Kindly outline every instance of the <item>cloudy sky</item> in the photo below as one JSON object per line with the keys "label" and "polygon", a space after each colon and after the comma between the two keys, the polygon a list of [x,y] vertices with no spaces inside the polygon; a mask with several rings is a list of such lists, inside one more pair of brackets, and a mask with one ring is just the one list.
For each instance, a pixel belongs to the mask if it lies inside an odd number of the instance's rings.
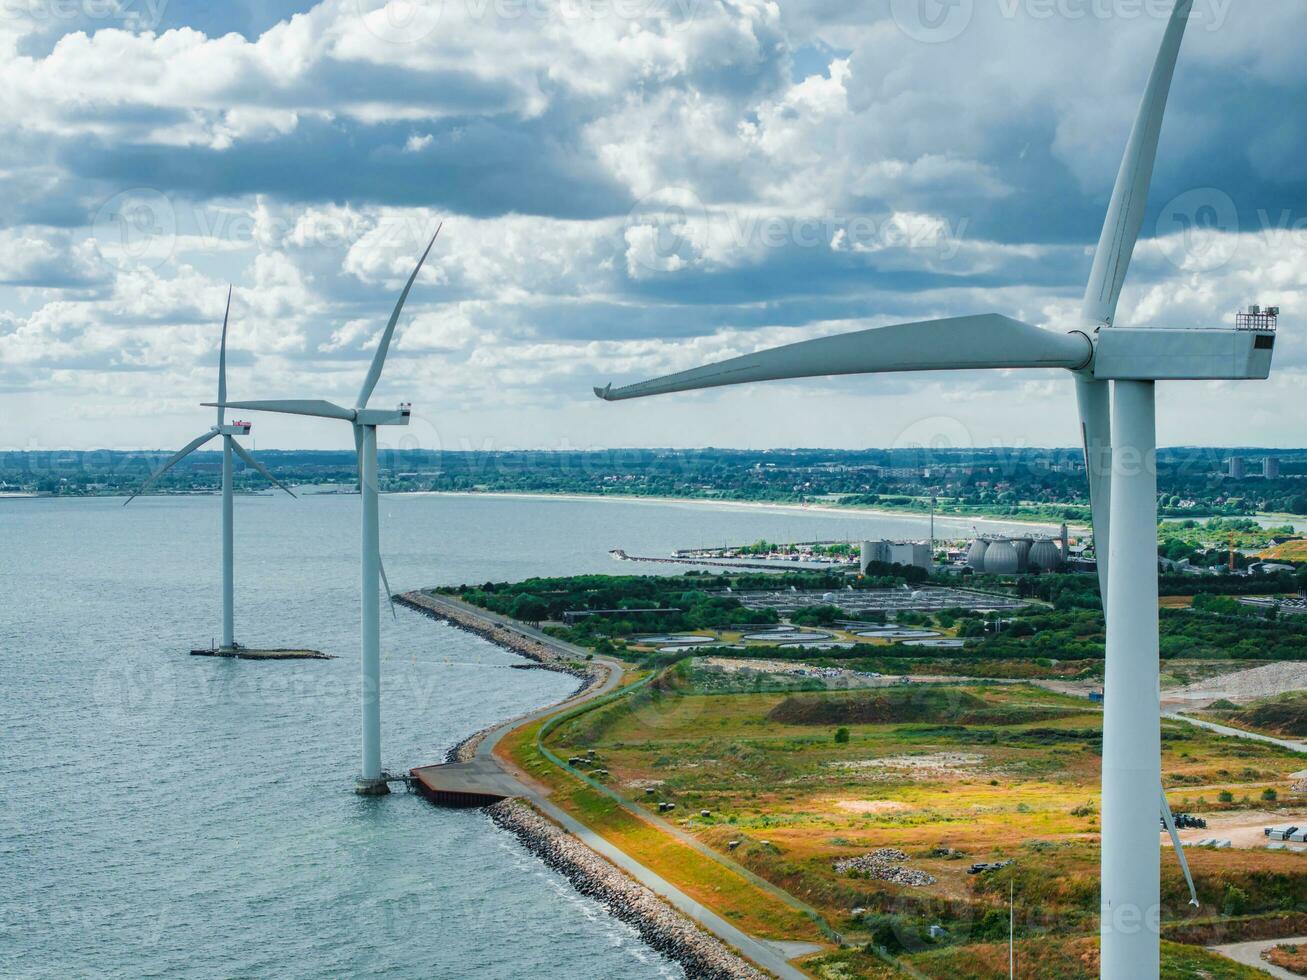
{"label": "cloudy sky", "polygon": [[[429,448],[664,446],[1072,445],[1076,440],[1073,387],[1065,375],[916,376],[785,383],[610,405],[592,399],[591,384],[634,380],[771,345],[902,320],[993,310],[1045,325],[1075,316],[1122,148],[1170,6],[1163,0],[820,0],[779,4],[757,0],[221,0],[0,0],[0,449],[175,447],[208,425],[224,296],[234,283],[229,374],[232,397],[312,396],[352,402],[396,294],[438,221],[445,227],[411,297],[375,403],[413,400],[416,419],[404,443]],[[1122,325],[1227,325],[1243,303],[1283,305],[1275,379],[1266,383],[1172,385],[1161,393],[1163,443],[1307,446],[1307,67],[1297,42],[1307,35],[1307,6],[1299,0],[1196,0],[1166,124],[1147,222],[1117,318]],[[345,426],[266,416],[255,420],[258,446],[331,448],[351,444]]]}

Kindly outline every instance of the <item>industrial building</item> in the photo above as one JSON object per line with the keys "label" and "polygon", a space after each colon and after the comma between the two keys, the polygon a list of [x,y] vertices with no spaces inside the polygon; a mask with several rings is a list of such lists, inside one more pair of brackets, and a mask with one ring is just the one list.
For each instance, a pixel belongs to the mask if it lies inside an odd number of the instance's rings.
{"label": "industrial building", "polygon": [[782,616],[788,616],[802,609],[820,605],[834,605],[853,616],[881,613],[889,615],[902,611],[933,612],[945,609],[961,609],[980,612],[1009,611],[1022,607],[1023,599],[952,588],[929,586],[921,589],[846,589],[834,592],[819,590],[790,590],[737,592],[735,596],[744,607],[755,610],[774,609]]}
{"label": "industrial building", "polygon": [[860,559],[860,573],[865,575],[871,563],[881,563],[914,566],[930,571],[933,565],[933,556],[930,544],[925,542],[917,542],[880,540],[880,541],[862,541]]}
{"label": "industrial building", "polygon": [[1069,553],[1068,530],[1065,524],[1061,528],[1060,542],[1048,537],[1022,536],[1018,537],[998,536],[977,537],[972,543],[967,554],[966,563],[972,570],[986,574],[1011,575],[1042,571],[1056,571],[1063,567]]}

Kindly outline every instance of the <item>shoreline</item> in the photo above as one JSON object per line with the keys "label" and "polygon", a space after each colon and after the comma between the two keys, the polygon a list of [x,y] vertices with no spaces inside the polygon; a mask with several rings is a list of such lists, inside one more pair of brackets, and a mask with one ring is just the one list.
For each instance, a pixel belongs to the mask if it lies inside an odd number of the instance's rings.
{"label": "shoreline", "polygon": [[688,977],[710,980],[763,980],[767,975],[752,966],[717,938],[659,899],[650,889],[636,882],[562,828],[519,799],[507,799],[486,808],[493,824],[517,837],[521,844],[552,870],[563,876],[581,894],[599,901],[614,917],[632,926],[649,948],[683,967]]}
{"label": "shoreline", "polygon": [[[576,502],[601,501],[654,505],[682,505],[710,509],[800,512],[814,512],[844,516],[864,516],[882,518],[930,519],[930,510],[897,510],[868,507],[845,506],[831,503],[797,503],[754,501],[714,500],[701,498],[612,494],[559,493],[516,491],[411,491],[392,494],[390,496],[491,497],[510,499],[572,501]],[[1020,525],[1057,532],[1061,523],[1027,517],[1010,517],[1004,518],[982,515],[937,514],[936,523],[948,522],[995,526]],[[1069,532],[1076,535],[1089,534],[1089,526],[1067,522]]]}
{"label": "shoreline", "polygon": [[[600,902],[610,915],[634,927],[648,948],[683,967],[689,977],[717,980],[763,980],[772,974],[761,972],[720,937],[600,853],[540,809],[550,804],[529,800],[526,791],[522,796],[509,797],[484,809],[497,827],[515,835],[524,848],[568,881],[579,892]],[[614,680],[599,663],[586,670],[578,670],[573,662],[563,660],[540,641],[459,603],[441,600],[419,590],[394,596],[398,603],[432,619],[476,635],[538,667],[580,678],[580,684],[570,695],[524,714],[471,733],[445,751],[444,763],[469,763],[481,753],[489,736],[492,747],[502,735],[535,716],[551,713],[571,701],[602,693]]]}
{"label": "shoreline", "polygon": [[[480,637],[496,646],[530,662],[529,666],[575,677],[580,682],[574,690],[556,703],[560,704],[582,695],[603,679],[598,670],[584,671],[557,659],[542,644],[514,630],[499,625],[449,604],[439,605],[426,593],[419,590],[395,595],[394,602],[429,618]],[[445,764],[470,761],[484,737],[491,731],[508,722],[498,722],[471,733],[447,749],[442,760]]]}

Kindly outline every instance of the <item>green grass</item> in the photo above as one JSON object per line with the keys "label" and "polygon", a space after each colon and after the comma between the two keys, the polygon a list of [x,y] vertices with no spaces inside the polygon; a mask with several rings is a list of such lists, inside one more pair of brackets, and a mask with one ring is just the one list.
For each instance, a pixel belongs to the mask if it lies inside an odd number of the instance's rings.
{"label": "green grass", "polygon": [[[921,976],[952,979],[999,978],[1008,976],[1008,951],[1006,943],[959,946],[919,953],[902,953],[886,958],[860,950],[842,950],[810,958],[802,965],[821,980],[888,979],[911,975],[894,965],[899,961]],[[1048,980],[1090,980],[1098,977],[1097,943],[1088,937],[1060,943],[1037,940],[1022,940],[1017,943],[1018,974]],[[1266,973],[1236,963],[1199,947],[1163,942],[1161,977],[1165,980],[1265,980]]]}

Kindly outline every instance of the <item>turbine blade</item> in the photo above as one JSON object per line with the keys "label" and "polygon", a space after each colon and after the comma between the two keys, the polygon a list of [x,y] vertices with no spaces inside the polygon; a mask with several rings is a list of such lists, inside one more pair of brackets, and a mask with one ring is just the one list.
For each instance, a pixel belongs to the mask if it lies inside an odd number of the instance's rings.
{"label": "turbine blade", "polygon": [[[355,418],[355,411],[324,400],[297,399],[227,402],[220,407],[277,413],[329,418],[351,421]],[[207,406],[212,406],[218,403],[203,403]]]}
{"label": "turbine blade", "polygon": [[231,443],[234,450],[241,459],[249,466],[253,468],[272,484],[281,489],[294,498],[296,495],[286,486],[276,479],[270,471],[255,457],[238,442],[234,438]]}
{"label": "turbine blade", "polygon": [[787,345],[615,389],[611,385],[593,389],[599,398],[610,401],[681,391],[781,379],[870,373],[993,368],[1081,368],[1092,359],[1092,344],[1081,333],[1057,334],[995,313],[886,326]]}
{"label": "turbine blade", "polygon": [[193,440],[184,447],[175,453],[160,467],[149,476],[131,495],[124,503],[124,507],[146,490],[164,474],[184,458],[219,434],[216,430],[210,430]]}
{"label": "turbine blade", "polygon": [[1165,110],[1180,48],[1193,0],[1176,1],[1127,144],[1101,233],[1083,303],[1083,311],[1087,322],[1112,325],[1121,291],[1144,218]]}
{"label": "turbine blade", "polygon": [[437,228],[404,287],[379,342],[356,403],[356,408],[361,409],[365,408],[380,378],[391,340],[405,301],[418,274],[443,226],[443,221]]}
{"label": "turbine blade", "polygon": [[1196,908],[1200,905],[1192,876],[1182,843],[1179,838],[1172,813],[1165,795],[1165,788],[1161,787],[1161,816],[1172,842],[1189,889],[1191,896],[1190,905]]}
{"label": "turbine blade", "polygon": [[390,609],[392,613],[392,617],[397,620],[397,615],[394,600],[385,570],[384,563],[378,555],[378,567],[382,581],[386,596],[390,604]]}
{"label": "turbine blade", "polygon": [[228,293],[221,336],[217,401],[217,425],[222,426],[225,422],[225,408],[223,407],[227,397],[226,372],[226,357],[228,324],[232,291],[230,284]]}
{"label": "turbine blade", "polygon": [[1076,389],[1090,498],[1095,558],[1103,606],[1106,611],[1109,568],[1112,447],[1110,390],[1108,383],[1076,374]]}

